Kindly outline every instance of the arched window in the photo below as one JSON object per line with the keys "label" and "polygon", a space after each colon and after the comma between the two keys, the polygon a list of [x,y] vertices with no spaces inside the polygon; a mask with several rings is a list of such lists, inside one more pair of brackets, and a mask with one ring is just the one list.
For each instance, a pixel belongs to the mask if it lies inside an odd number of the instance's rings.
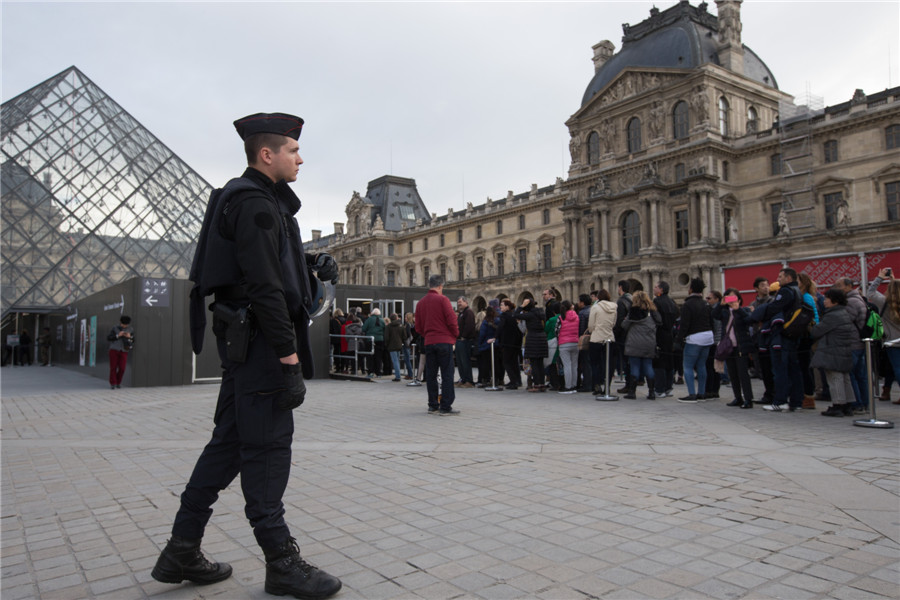
{"label": "arched window", "polygon": [[719,98],[718,105],[719,131],[722,136],[726,136],[729,134],[728,123],[729,104],[725,97],[723,96]]}
{"label": "arched window", "polygon": [[673,131],[675,139],[686,139],[689,135],[689,129],[690,125],[689,120],[689,111],[688,104],[683,101],[679,101],[675,106],[673,110]]}
{"label": "arched window", "polygon": [[641,122],[639,118],[635,117],[627,123],[627,131],[628,149],[629,153],[635,153],[641,150]]}
{"label": "arched window", "polygon": [[640,224],[637,212],[633,211],[629,211],[624,216],[622,220],[622,246],[623,256],[632,256],[637,254],[640,248]]}
{"label": "arched window", "polygon": [[750,105],[747,110],[747,128],[746,130],[748,134],[755,133],[758,131],[758,115],[756,109]]}
{"label": "arched window", "polygon": [[593,165],[598,164],[600,160],[600,135],[594,131],[590,133],[588,140],[588,164]]}

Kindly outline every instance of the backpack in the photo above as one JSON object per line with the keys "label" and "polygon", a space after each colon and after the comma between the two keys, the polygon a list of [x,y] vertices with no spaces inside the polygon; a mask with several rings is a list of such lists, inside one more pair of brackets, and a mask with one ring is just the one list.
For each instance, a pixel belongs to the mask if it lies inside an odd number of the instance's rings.
{"label": "backpack", "polygon": [[877,341],[883,339],[884,335],[883,322],[876,306],[866,299],[865,301],[866,307],[866,314],[864,324],[860,331],[861,339],[871,339]]}
{"label": "backpack", "polygon": [[811,326],[814,321],[814,309],[803,302],[803,298],[799,291],[792,290],[796,298],[790,319],[784,323],[782,333],[786,337],[792,339],[800,339],[807,336]]}

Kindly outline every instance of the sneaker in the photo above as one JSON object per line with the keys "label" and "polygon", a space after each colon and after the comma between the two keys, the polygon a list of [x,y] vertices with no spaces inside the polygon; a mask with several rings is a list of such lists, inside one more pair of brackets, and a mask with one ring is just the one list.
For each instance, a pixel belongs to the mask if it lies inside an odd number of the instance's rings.
{"label": "sneaker", "polygon": [[439,409],[437,408],[428,407],[428,414],[437,414],[439,413]]}
{"label": "sneaker", "polygon": [[558,393],[563,394],[572,394],[576,393],[576,390],[574,389],[563,389],[558,392]]}
{"label": "sneaker", "polygon": [[697,396],[692,394],[684,397],[678,398],[678,402],[687,403],[697,403],[698,401]]}
{"label": "sneaker", "polygon": [[439,410],[438,414],[441,416],[458,415],[460,414],[460,411],[456,409],[451,409],[447,410]]}
{"label": "sneaker", "polygon": [[786,406],[783,404],[776,404],[772,404],[764,405],[763,408],[764,410],[774,412],[782,412]]}

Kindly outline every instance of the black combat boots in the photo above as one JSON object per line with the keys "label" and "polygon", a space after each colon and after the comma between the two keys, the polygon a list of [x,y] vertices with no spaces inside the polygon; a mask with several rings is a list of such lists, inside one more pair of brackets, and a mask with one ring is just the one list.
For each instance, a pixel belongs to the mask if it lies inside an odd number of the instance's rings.
{"label": "black combat boots", "polygon": [[226,579],[232,575],[232,567],[226,563],[211,563],[203,554],[200,549],[201,539],[187,539],[173,535],[160,555],[151,575],[155,580],[165,583],[180,583],[185,580],[201,585],[212,584]]}
{"label": "black combat boots", "polygon": [[281,596],[288,594],[302,600],[314,600],[327,598],[337,593],[342,587],[341,580],[309,564],[301,558],[297,544],[292,537],[276,548],[264,549],[266,561],[266,572],[265,591],[270,594]]}

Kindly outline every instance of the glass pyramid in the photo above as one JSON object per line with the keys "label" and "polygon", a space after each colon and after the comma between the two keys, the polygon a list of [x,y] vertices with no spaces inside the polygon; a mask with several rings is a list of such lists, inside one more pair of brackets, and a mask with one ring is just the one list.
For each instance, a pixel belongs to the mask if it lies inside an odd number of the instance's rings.
{"label": "glass pyramid", "polygon": [[2,314],[25,311],[42,312],[57,309],[73,301],[134,277],[187,278],[211,185],[201,177],[74,66],[2,104],[0,183],[0,291],[2,295]]}

